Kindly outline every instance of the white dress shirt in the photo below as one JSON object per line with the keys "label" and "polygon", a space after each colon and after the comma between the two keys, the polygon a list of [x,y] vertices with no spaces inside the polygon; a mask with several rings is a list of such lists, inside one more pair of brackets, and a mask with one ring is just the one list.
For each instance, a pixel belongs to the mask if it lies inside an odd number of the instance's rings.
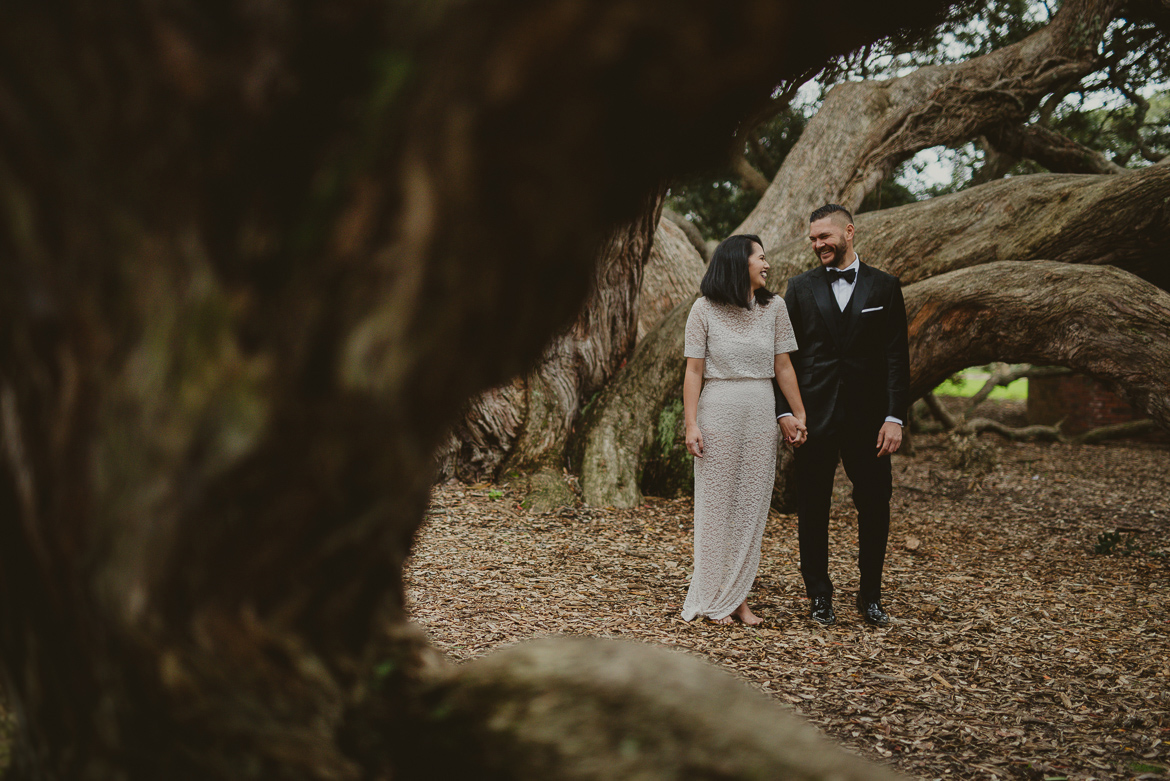
{"label": "white dress shirt", "polygon": [[857,276],[859,273],[860,261],[855,252],[853,262],[842,271],[854,270],[855,273],[853,282],[849,282],[844,277],[837,276],[831,284],[831,288],[840,310],[844,311],[848,304],[857,282]]}

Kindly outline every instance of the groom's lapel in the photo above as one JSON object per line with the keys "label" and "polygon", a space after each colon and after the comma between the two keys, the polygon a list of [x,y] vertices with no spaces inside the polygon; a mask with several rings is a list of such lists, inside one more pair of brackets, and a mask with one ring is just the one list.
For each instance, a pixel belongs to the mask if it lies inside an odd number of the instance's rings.
{"label": "groom's lapel", "polygon": [[866,307],[873,284],[874,278],[873,270],[864,263],[859,261],[858,276],[852,296],[851,306],[847,307],[845,331],[846,347],[852,342],[856,335],[858,322],[861,313]]}
{"label": "groom's lapel", "polygon": [[841,326],[843,318],[837,304],[828,280],[828,275],[822,269],[812,275],[812,291],[815,301],[835,346],[840,349],[842,342],[842,336]]}

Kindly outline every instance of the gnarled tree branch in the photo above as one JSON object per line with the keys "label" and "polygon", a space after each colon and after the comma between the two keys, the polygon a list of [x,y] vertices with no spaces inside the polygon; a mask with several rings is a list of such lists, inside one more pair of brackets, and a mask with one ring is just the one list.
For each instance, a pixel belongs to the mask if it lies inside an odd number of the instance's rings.
{"label": "gnarled tree branch", "polygon": [[965,367],[997,361],[1065,366],[1105,381],[1135,407],[1146,412],[1158,425],[1170,430],[1170,361],[1165,361],[1165,346],[1170,343],[1170,294],[1123,271],[1109,267],[1085,267],[1048,261],[1025,263],[999,262],[940,275],[905,288],[910,337],[912,396],[923,396],[948,376]]}
{"label": "gnarled tree branch", "polygon": [[[898,276],[904,285],[954,270],[1003,259],[1025,260],[1046,259],[1070,263],[1117,266],[1165,288],[1170,288],[1170,264],[1167,260],[1166,238],[1170,231],[1170,166],[1164,163],[1117,175],[1034,174],[991,182],[953,194],[857,216],[857,251],[864,260]],[[782,286],[785,280],[817,263],[803,238],[775,247],[767,247],[775,285]]]}
{"label": "gnarled tree branch", "polygon": [[805,235],[809,212],[827,202],[836,202],[856,212],[865,197],[902,162],[923,148],[964,143],[994,127],[1023,124],[1045,96],[1099,68],[1096,49],[1104,30],[1120,6],[1120,0],[1069,0],[1045,27],[1020,42],[959,64],[924,67],[902,77],[887,80],[845,83],[834,86],[785,161],[767,192],[737,231],[759,234],[769,248]]}
{"label": "gnarled tree branch", "polygon": [[987,130],[986,137],[998,152],[1032,160],[1054,173],[1119,174],[1127,170],[1109,159],[1103,154],[1050,129],[1037,125],[1022,127],[1015,125],[1006,125]]}

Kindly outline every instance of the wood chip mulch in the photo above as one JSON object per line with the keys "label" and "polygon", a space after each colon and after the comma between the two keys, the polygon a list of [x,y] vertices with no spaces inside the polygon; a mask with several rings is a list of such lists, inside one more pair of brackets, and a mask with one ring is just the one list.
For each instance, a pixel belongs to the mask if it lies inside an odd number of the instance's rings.
{"label": "wood chip mulch", "polygon": [[799,576],[795,516],[773,514],[765,534],[761,567],[749,603],[766,622],[761,629],[683,621],[679,615],[691,565],[691,499],[651,499],[631,511],[577,507],[543,515],[528,514],[504,488],[453,484],[439,485],[407,570],[409,609],[437,646],[456,660],[475,658],[506,644],[554,633],[631,639],[686,650],[721,666],[799,712],[838,742],[914,778],[1117,779],[1170,778],[1170,621],[1167,576],[1170,572],[1170,446],[1156,442],[1103,445],[1001,444],[991,436],[980,440],[986,473],[980,480],[954,466],[956,449],[945,435],[917,436],[915,456],[895,456],[894,517],[887,560],[884,603],[897,622],[887,630],[865,627],[851,605],[857,585],[855,517],[843,473],[835,486],[831,548],[839,624],[827,629],[810,622]]}

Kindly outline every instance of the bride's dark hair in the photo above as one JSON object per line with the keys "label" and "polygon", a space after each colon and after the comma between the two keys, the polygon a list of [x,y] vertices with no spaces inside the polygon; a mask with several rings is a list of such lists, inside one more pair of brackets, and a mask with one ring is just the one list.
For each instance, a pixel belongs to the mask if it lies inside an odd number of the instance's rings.
{"label": "bride's dark hair", "polygon": [[[759,237],[751,234],[738,234],[729,237],[719,244],[713,253],[706,272],[700,284],[701,293],[711,301],[750,308],[751,284],[748,261],[753,252],[753,245],[763,246]],[[765,288],[759,288],[754,294],[756,303],[763,306],[776,294]]]}

